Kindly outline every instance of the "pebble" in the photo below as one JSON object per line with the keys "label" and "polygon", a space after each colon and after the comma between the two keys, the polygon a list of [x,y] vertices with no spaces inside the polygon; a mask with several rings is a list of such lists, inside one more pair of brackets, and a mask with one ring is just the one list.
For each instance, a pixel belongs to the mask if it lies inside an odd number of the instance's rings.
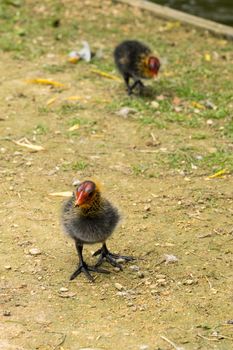
{"label": "pebble", "polygon": [[115,283],[115,288],[120,291],[123,291],[125,288],[119,283]]}
{"label": "pebble", "polygon": [[150,205],[146,205],[144,208],[144,210],[148,212],[149,211],[151,210],[151,206]]}
{"label": "pebble", "polygon": [[132,265],[129,267],[132,271],[136,271],[135,272],[139,271],[139,267],[136,265]]}
{"label": "pebble", "polygon": [[191,279],[189,279],[185,281],[182,283],[185,285],[190,285],[195,284],[195,281]]}
{"label": "pebble", "polygon": [[60,290],[60,292],[68,292],[68,288],[64,287],[61,287]]}
{"label": "pebble", "polygon": [[78,294],[74,292],[61,292],[63,293],[59,294],[60,297],[65,298],[72,298],[76,296]]}
{"label": "pebble", "polygon": [[165,279],[166,277],[166,275],[162,274],[158,274],[154,277],[156,277],[156,279]]}
{"label": "pebble", "polygon": [[140,350],[149,350],[149,346],[144,344],[140,346],[139,349]]}
{"label": "pebble", "polygon": [[114,271],[119,272],[122,270],[118,267],[114,267]]}
{"label": "pebble", "polygon": [[138,278],[144,278],[145,276],[143,272],[139,271],[138,272],[137,274]]}
{"label": "pebble", "polygon": [[207,125],[212,126],[213,124],[213,120],[212,119],[208,119],[206,122]]}
{"label": "pebble", "polygon": [[138,111],[136,109],[127,107],[125,107],[121,108],[117,113],[116,111],[116,115],[120,116],[124,118],[126,118],[130,115],[134,114]]}
{"label": "pebble", "polygon": [[157,101],[153,101],[152,100],[151,105],[154,109],[158,109],[159,107],[159,103]]}
{"label": "pebble", "polygon": [[3,267],[7,270],[11,270],[11,266],[9,265],[7,265]]}
{"label": "pebble", "polygon": [[41,253],[41,251],[37,248],[32,248],[29,250],[29,254],[35,256],[42,254]]}
{"label": "pebble", "polygon": [[11,312],[6,310],[4,311],[3,312],[3,316],[7,316],[7,317],[11,316]]}

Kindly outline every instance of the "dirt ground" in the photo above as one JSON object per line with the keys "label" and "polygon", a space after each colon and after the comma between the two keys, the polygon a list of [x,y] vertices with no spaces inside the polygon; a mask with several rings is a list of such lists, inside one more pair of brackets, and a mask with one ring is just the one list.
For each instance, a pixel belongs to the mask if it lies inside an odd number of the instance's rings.
{"label": "dirt ground", "polygon": [[[131,8],[113,1],[45,1],[41,3],[28,1],[3,2],[0,6],[1,49],[0,84],[0,150],[1,212],[0,261],[1,279],[0,350],[75,350],[88,348],[102,350],[135,350],[204,349],[229,350],[233,348],[233,265],[233,228],[232,224],[233,202],[232,172],[233,168],[233,108],[232,93],[233,67],[232,42],[177,23],[163,21],[146,12]],[[104,195],[119,207],[123,220],[108,243],[111,251],[135,256],[138,260],[124,265],[122,273],[109,266],[110,275],[96,275],[95,283],[91,284],[82,275],[70,283],[68,278],[75,268],[77,260],[74,244],[63,235],[60,226],[60,208],[65,198],[49,195],[54,192],[73,191],[72,180],[96,179],[101,182]],[[124,38],[137,38],[146,42],[157,52],[162,61],[162,69],[158,81],[148,81],[145,96],[127,97],[123,82],[99,76],[91,70],[98,69],[118,77],[112,58],[113,47]],[[87,40],[98,55],[90,63],[80,62],[74,66],[66,61],[68,52],[82,46],[82,40]],[[44,78],[63,83],[64,87],[58,88],[26,82],[34,78]],[[13,142],[24,137],[32,143],[44,147],[42,151],[34,152]],[[84,248],[85,261],[95,263],[91,255],[98,245]],[[134,108],[133,113],[124,118],[116,113],[123,107]],[[176,256],[177,262],[165,262],[165,254]],[[223,169],[223,176],[208,177]],[[69,130],[76,124],[76,130]]]}

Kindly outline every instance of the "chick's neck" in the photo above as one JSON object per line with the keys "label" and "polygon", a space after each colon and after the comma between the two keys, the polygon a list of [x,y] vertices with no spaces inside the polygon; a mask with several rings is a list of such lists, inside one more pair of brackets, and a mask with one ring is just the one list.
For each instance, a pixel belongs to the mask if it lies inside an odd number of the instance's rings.
{"label": "chick's neck", "polygon": [[98,213],[102,210],[103,206],[103,200],[99,191],[95,191],[92,198],[90,200],[79,207],[77,209],[80,215],[85,216],[93,217],[98,215]]}

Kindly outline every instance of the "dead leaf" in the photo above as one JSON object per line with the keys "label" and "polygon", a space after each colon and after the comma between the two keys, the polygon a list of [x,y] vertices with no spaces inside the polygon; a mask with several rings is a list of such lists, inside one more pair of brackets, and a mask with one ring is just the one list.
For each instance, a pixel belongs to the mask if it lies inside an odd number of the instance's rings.
{"label": "dead leaf", "polygon": [[212,59],[210,54],[209,53],[205,53],[204,57],[205,61],[210,62]]}
{"label": "dead leaf", "polygon": [[180,105],[181,103],[181,99],[179,97],[175,96],[172,101],[172,104],[176,106]]}
{"label": "dead leaf", "polygon": [[221,177],[227,173],[227,169],[223,169],[219,171],[212,175],[208,176],[209,179],[213,179],[216,178]]}
{"label": "dead leaf", "polygon": [[54,97],[50,99],[46,102],[47,107],[48,106],[52,104],[57,100],[57,97]]}
{"label": "dead leaf", "polygon": [[202,109],[205,109],[205,107],[201,104],[197,102],[193,101],[192,100],[191,105],[195,108],[204,110]]}
{"label": "dead leaf", "polygon": [[121,79],[120,78],[116,76],[105,72],[100,70],[95,69],[91,69],[91,72],[95,73],[100,76],[110,79],[121,82]]}
{"label": "dead leaf", "polygon": [[62,83],[56,81],[48,80],[50,79],[38,78],[33,78],[35,79],[30,79],[26,80],[27,83],[36,84],[45,85],[49,85],[55,87],[64,87],[66,86]]}
{"label": "dead leaf", "polygon": [[77,130],[81,127],[80,126],[79,124],[76,124],[74,125],[67,130],[71,132]]}

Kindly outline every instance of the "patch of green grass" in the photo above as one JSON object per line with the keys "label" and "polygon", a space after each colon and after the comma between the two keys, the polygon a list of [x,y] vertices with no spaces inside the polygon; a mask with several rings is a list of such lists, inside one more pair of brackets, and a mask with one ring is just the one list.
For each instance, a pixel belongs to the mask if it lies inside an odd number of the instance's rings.
{"label": "patch of green grass", "polygon": [[68,120],[67,124],[70,126],[73,126],[77,124],[81,125],[85,125],[89,123],[89,121],[88,120],[83,118],[79,118],[75,117],[76,118],[73,118],[69,120]]}
{"label": "patch of green grass", "polygon": [[132,171],[135,176],[138,176],[144,174],[149,168],[149,166],[145,164],[135,164],[131,166]]}
{"label": "patch of green grass", "polygon": [[220,108],[217,110],[206,110],[201,113],[202,116],[207,119],[215,119],[220,120],[218,119],[223,119],[229,115],[229,111],[225,108]]}
{"label": "patch of green grass", "polygon": [[74,163],[72,163],[72,167],[71,165],[72,170],[76,171],[80,171],[86,169],[88,167],[88,163],[82,160],[80,161],[78,161]]}
{"label": "patch of green grass", "polygon": [[233,118],[230,122],[225,125],[224,130],[224,135],[230,138],[231,139],[233,139]]}
{"label": "patch of green grass", "polygon": [[157,118],[151,115],[147,115],[145,116],[141,116],[140,115],[139,120],[142,125],[152,125],[158,128],[159,129],[166,129],[167,127],[166,123],[163,121],[158,118],[160,117],[157,117]]}
{"label": "patch of green grass", "polygon": [[79,111],[84,108],[79,104],[77,103],[73,104],[65,103],[58,109],[58,114],[61,115],[66,115],[73,114]]}
{"label": "patch of green grass", "polygon": [[42,124],[38,124],[35,129],[35,133],[38,135],[43,135],[47,134],[49,129],[48,128],[46,125]]}
{"label": "patch of green grass", "polygon": [[192,139],[201,140],[207,139],[207,135],[205,133],[199,132],[200,133],[192,134]]}
{"label": "patch of green grass", "polygon": [[39,106],[38,109],[39,114],[40,114],[44,115],[49,113],[51,111],[49,107],[43,106]]}
{"label": "patch of green grass", "polygon": [[201,162],[201,166],[211,168],[215,171],[221,170],[222,168],[226,168],[231,171],[233,171],[233,155],[232,151],[224,150],[219,149],[214,153],[209,154],[205,156]]}
{"label": "patch of green grass", "polygon": [[170,168],[179,169],[181,168],[190,169],[191,165],[194,161],[194,159],[191,154],[190,154],[186,152],[176,151],[176,152],[168,154],[165,160],[165,161],[168,165]]}

